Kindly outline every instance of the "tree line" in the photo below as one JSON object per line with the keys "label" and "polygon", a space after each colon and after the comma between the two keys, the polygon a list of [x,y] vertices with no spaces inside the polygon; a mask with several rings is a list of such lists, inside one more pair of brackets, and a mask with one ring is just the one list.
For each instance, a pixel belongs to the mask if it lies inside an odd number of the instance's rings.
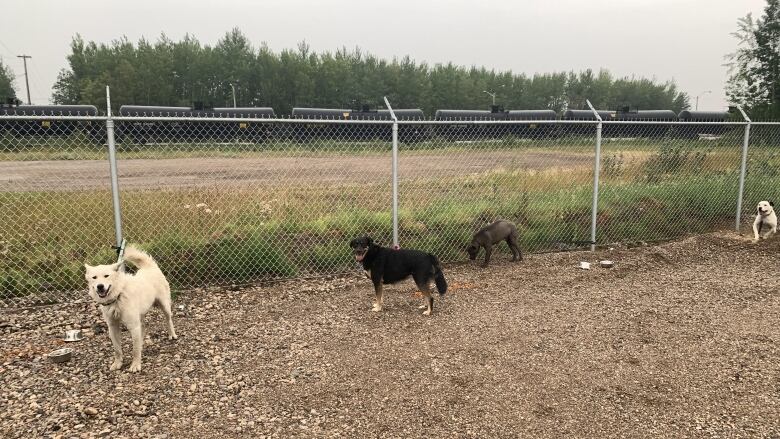
{"label": "tree line", "polygon": [[750,14],[738,20],[737,30],[731,34],[738,39],[738,49],[727,56],[730,74],[726,89],[727,95],[732,102],[743,105],[753,118],[777,120],[780,116],[780,0],[768,0],[762,18],[754,19]]}
{"label": "tree line", "polygon": [[414,61],[409,57],[389,60],[381,59],[360,49],[315,53],[304,41],[296,48],[274,52],[265,43],[255,48],[240,30],[233,29],[211,47],[188,35],[176,42],[163,35],[155,42],[142,39],[135,44],[124,37],[109,44],[86,41],[78,35],[72,40],[67,69],[61,70],[53,90],[53,102],[60,104],[92,104],[105,109],[105,85],[110,85],[113,111],[123,104],[171,106],[189,106],[196,102],[218,107],[233,105],[233,88],[238,106],[271,106],[279,115],[290,114],[293,107],[358,108],[364,104],[376,109],[383,107],[382,97],[386,95],[395,108],[421,108],[430,116],[438,109],[489,109],[492,99],[485,91],[496,93],[496,103],[507,109],[549,109],[560,111],[570,108],[585,108],[587,98],[599,109],[670,109],[676,112],[689,107],[688,94],[679,91],[674,83],[634,77],[616,77],[606,70],[527,75],[476,67],[462,67],[451,63],[431,65]]}

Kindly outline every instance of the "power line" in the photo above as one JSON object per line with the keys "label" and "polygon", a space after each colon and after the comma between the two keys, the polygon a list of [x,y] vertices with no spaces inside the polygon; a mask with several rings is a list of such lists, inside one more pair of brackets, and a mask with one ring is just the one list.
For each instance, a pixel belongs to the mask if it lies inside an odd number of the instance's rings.
{"label": "power line", "polygon": [[2,46],[7,51],[9,55],[13,56],[14,52],[1,40],[0,41],[0,46]]}
{"label": "power line", "polygon": [[[41,78],[40,72],[38,70],[36,64],[31,64],[31,68],[33,79],[34,79],[33,84],[33,92],[36,92],[36,95],[40,96],[41,87],[44,87],[44,82]],[[40,101],[40,99],[36,99],[36,101]]]}

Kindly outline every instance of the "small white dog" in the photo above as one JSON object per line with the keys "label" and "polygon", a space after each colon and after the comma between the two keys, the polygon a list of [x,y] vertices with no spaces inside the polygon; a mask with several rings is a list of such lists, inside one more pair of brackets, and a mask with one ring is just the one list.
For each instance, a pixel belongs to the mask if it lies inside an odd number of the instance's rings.
{"label": "small white dog", "polygon": [[110,367],[112,371],[122,368],[121,323],[126,326],[132,337],[133,347],[132,361],[129,369],[130,373],[141,371],[141,357],[144,335],[142,324],[144,315],[156,304],[166,316],[170,339],[177,338],[172,322],[171,299],[169,283],[152,257],[146,253],[128,244],[125,250],[124,260],[132,263],[138,269],[135,275],[122,271],[120,263],[108,265],[90,266],[85,263],[85,277],[89,286],[89,294],[95,302],[99,304],[104,318],[108,326],[109,336],[113,344],[114,360]]}
{"label": "small white dog", "polygon": [[[777,217],[773,207],[773,203],[770,201],[760,201],[757,206],[757,214],[753,224],[754,238],[753,242],[757,242],[761,238],[765,239],[771,235],[777,232]],[[762,226],[769,229],[765,234],[761,234]]]}

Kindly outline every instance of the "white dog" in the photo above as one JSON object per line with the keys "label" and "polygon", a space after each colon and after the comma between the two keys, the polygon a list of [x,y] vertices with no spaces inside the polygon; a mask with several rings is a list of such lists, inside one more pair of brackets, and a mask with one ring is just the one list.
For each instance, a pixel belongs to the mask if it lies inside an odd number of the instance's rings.
{"label": "white dog", "polygon": [[132,337],[133,347],[132,361],[129,369],[130,373],[141,371],[141,357],[144,335],[142,325],[144,315],[156,304],[166,316],[170,339],[177,339],[172,320],[170,288],[168,282],[153,258],[146,253],[128,244],[125,250],[124,260],[132,263],[138,269],[135,275],[122,271],[120,263],[109,265],[90,266],[85,264],[86,272],[85,277],[89,286],[89,293],[93,300],[99,304],[104,318],[108,326],[109,336],[113,344],[114,360],[110,367],[111,371],[120,369],[122,365],[121,332],[121,323],[126,326]]}
{"label": "white dog", "polygon": [[[769,235],[777,232],[777,217],[773,207],[773,203],[769,201],[760,201],[757,206],[757,214],[753,224],[754,238],[753,242],[757,242],[761,238],[766,239]],[[765,234],[761,234],[762,225],[769,229]]]}

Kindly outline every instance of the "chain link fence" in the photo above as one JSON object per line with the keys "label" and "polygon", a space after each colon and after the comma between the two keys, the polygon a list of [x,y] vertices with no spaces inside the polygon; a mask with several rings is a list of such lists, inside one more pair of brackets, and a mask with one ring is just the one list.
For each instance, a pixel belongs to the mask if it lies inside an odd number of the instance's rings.
{"label": "chain link fence", "polygon": [[[280,119],[270,114],[251,118],[123,115],[116,117],[65,115],[61,116],[0,115],[0,305],[11,307],[84,298],[83,263],[109,263],[116,259],[109,151],[115,149],[122,236],[148,250],[158,261],[175,288],[249,283],[269,279],[303,277],[342,273],[356,268],[347,244],[355,236],[370,234],[379,243],[426,250],[448,263],[467,259],[465,248],[474,232],[498,218],[517,223],[522,251],[529,253],[591,247],[594,230],[596,245],[662,240],[734,225],[747,123],[704,123],[577,120],[391,120]],[[749,231],[757,201],[773,198],[780,175],[780,124],[754,123],[750,134],[741,218],[743,231]],[[597,208],[594,213],[594,176],[599,178]],[[115,142],[109,146],[106,125],[112,123]],[[395,124],[398,143],[392,141]],[[496,250],[509,254],[502,244]]]}
{"label": "chain link fence", "polygon": [[367,232],[387,243],[389,225],[391,126],[387,124],[342,124],[311,122],[194,121],[184,125],[175,120],[160,120],[151,125],[146,120],[122,118],[117,125],[119,165],[118,169],[125,236],[131,241],[141,243],[158,261],[176,286],[187,287],[215,284],[242,284],[262,279],[300,277],[345,271],[352,266],[352,258],[345,244],[355,235]]}
{"label": "chain link fence", "polygon": [[[594,157],[595,123],[564,124],[554,121],[539,121],[500,123],[485,121],[438,121],[423,125],[432,135],[423,142],[399,144],[399,241],[405,247],[425,249],[436,254],[444,261],[458,261],[466,258],[465,249],[474,233],[484,226],[498,219],[510,220],[518,225],[522,252],[535,252],[578,247],[588,240]],[[506,246],[500,244],[495,251],[511,254]]]}
{"label": "chain link fence", "polygon": [[753,236],[752,224],[756,214],[757,203],[762,200],[773,201],[778,201],[778,194],[780,186],[780,123],[768,122],[753,122],[750,127],[749,134],[749,145],[746,158],[746,170],[743,202],[741,212],[742,233]]}
{"label": "chain link fence", "polygon": [[611,132],[602,140],[599,199],[597,218],[597,240],[600,244],[649,242],[729,227],[734,224],[739,179],[744,126],[738,125],[724,125],[712,126],[677,123],[635,124],[630,125],[613,123],[604,125]]}
{"label": "chain link fence", "polygon": [[111,192],[108,180],[107,152],[100,135],[105,132],[105,120],[92,116],[69,116],[17,118],[9,120],[0,115],[0,243],[0,300],[4,306],[67,300],[83,282],[82,264],[113,242],[113,214],[111,206]]}

